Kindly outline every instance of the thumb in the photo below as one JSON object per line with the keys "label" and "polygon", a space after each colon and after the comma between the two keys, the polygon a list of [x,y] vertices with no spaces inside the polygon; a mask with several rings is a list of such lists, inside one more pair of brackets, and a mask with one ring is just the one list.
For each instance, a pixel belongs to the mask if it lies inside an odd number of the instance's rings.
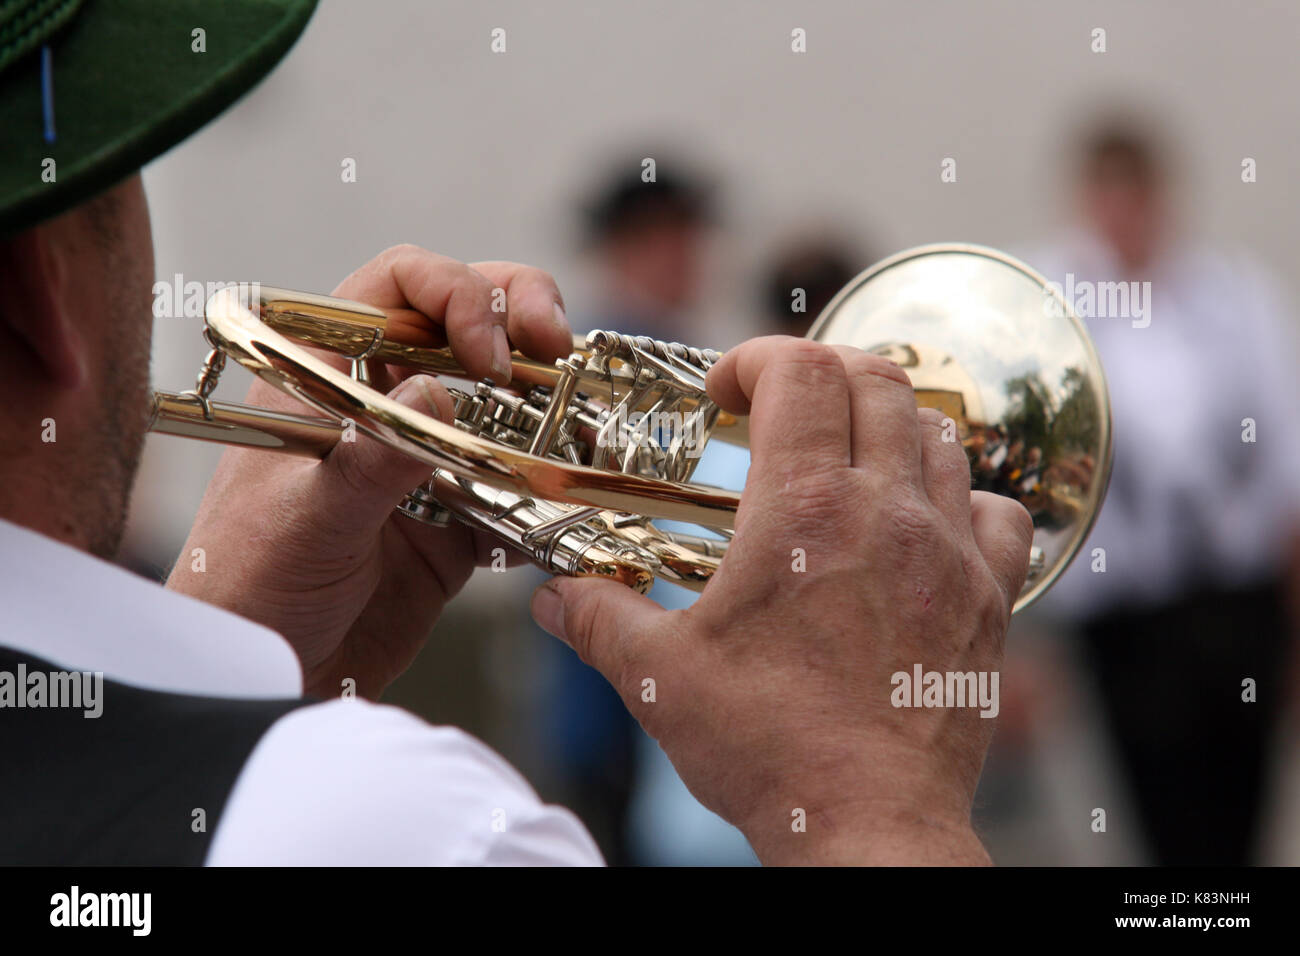
{"label": "thumb", "polygon": [[[386,521],[405,495],[428,479],[433,468],[364,434],[354,433],[351,441],[346,433],[314,472],[308,492],[313,505],[327,515],[335,530],[345,533],[373,533]],[[453,414],[452,400],[447,390],[430,375],[416,375],[406,379],[389,392],[389,397],[412,409],[448,422]]]}
{"label": "thumb", "polygon": [[570,646],[584,662],[595,668],[619,691],[619,676],[630,662],[637,643],[637,638],[654,618],[667,612],[652,600],[619,583],[595,577],[578,578],[557,576],[534,591],[530,610],[538,625]]}

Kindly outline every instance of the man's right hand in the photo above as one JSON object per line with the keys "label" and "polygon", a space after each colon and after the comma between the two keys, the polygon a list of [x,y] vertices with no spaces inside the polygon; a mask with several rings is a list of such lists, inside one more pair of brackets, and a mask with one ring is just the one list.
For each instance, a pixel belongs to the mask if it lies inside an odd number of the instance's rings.
{"label": "man's right hand", "polygon": [[943,416],[917,407],[911,385],[899,365],[859,350],[776,336],[749,342],[726,354],[708,375],[708,394],[727,411],[751,415],[751,465],[728,554],[701,598],[688,610],[668,611],[616,583],[559,577],[537,590],[533,615],[608,679],[649,734],[656,738],[696,798],[742,830],[764,863],[981,863],[989,860],[969,824],[973,796],[994,725],[974,708],[895,708],[891,701],[897,671],[992,672],[1000,668],[1011,607],[1027,572],[1032,523],[1024,508],[1007,498],[971,491],[969,467],[961,444],[943,440]]}

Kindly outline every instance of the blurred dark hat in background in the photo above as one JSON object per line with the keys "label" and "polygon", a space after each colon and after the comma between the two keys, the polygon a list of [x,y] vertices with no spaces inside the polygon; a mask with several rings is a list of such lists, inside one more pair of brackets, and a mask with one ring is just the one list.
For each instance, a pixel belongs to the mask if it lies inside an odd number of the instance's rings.
{"label": "blurred dark hat in background", "polygon": [[644,159],[636,156],[614,166],[582,208],[584,236],[588,243],[597,244],[621,235],[660,224],[707,225],[716,220],[716,190],[712,183],[692,168],[675,164],[672,160],[656,160],[652,180],[646,181]]}

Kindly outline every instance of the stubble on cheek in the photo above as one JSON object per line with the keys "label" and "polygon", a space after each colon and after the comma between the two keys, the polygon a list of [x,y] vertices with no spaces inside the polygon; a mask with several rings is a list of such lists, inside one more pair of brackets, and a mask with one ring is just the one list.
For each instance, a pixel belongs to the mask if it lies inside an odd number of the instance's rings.
{"label": "stubble on cheek", "polygon": [[99,513],[83,515],[91,552],[106,559],[117,555],[125,528],[131,491],[140,461],[148,422],[150,401],[149,376],[152,323],[153,252],[147,205],[137,176],[91,202],[89,210],[98,252],[101,306],[88,320],[97,324],[100,365],[93,372],[100,401],[92,417],[94,424],[93,439],[88,444],[92,461],[86,463],[93,493],[84,500]]}

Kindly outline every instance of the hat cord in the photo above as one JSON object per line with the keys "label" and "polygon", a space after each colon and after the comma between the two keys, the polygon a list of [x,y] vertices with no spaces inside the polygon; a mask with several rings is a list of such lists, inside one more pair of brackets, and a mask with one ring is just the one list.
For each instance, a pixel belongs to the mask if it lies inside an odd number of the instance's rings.
{"label": "hat cord", "polygon": [[42,103],[44,123],[44,138],[47,143],[53,143],[56,138],[54,115],[54,103],[52,53],[52,48],[47,44],[42,46],[41,68],[42,76],[41,86],[42,90]]}

